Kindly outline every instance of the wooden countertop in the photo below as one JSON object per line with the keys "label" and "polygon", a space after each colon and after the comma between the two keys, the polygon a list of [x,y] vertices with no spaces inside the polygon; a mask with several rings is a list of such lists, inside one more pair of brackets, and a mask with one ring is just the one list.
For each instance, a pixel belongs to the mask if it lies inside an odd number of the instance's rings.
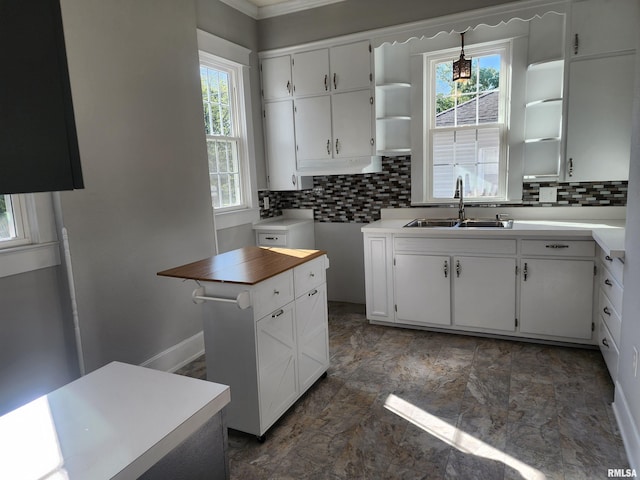
{"label": "wooden countertop", "polygon": [[325,251],[280,248],[272,247],[246,247],[214,256],[188,264],[156,273],[157,275],[178,278],[205,281],[237,283],[253,285],[325,254]]}

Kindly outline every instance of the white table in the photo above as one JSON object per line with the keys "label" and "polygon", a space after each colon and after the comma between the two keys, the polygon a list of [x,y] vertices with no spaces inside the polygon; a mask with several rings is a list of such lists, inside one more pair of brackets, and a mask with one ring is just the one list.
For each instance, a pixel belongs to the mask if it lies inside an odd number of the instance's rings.
{"label": "white table", "polygon": [[[222,408],[230,402],[230,391],[228,386],[117,362],[113,362],[55,391],[0,417],[0,453],[1,477],[16,480],[41,478],[48,474],[50,479],[136,479],[157,464],[166,472],[172,468],[167,462],[175,448],[185,448],[191,438],[203,439],[202,431],[216,418],[222,419]],[[222,463],[222,475],[228,476],[228,463],[225,457],[213,461]],[[221,419],[217,428],[221,430],[226,455],[226,427]]]}

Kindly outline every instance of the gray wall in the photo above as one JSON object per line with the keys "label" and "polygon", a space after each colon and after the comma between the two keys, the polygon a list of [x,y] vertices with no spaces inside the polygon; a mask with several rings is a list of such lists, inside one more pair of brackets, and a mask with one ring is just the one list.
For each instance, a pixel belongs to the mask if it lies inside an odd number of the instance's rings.
{"label": "gray wall", "polygon": [[[640,432],[640,376],[634,377],[632,369],[632,354],[634,346],[640,352],[640,293],[640,37],[636,54],[636,72],[632,127],[632,137],[627,214],[625,248],[626,246],[624,277],[623,317],[619,358],[618,388],[621,392],[616,392],[617,397],[622,392],[625,398],[635,425],[636,432]],[[635,451],[635,459],[631,459],[633,468],[640,468],[640,451]],[[640,437],[635,440],[640,443]]]}
{"label": "gray wall", "polygon": [[513,0],[462,0],[454,1],[438,0],[434,1],[416,0],[347,0],[338,3],[281,16],[263,19],[258,22],[258,40],[261,50],[266,50],[299,44],[394,25],[413,22],[430,18],[507,3]]}
{"label": "gray wall", "polygon": [[67,318],[63,299],[65,294],[61,287],[60,270],[57,266],[23,274],[0,278],[0,304],[2,308],[0,319],[2,326],[0,337],[0,415],[12,410],[75,379],[78,375],[72,324]]}
{"label": "gray wall", "polygon": [[125,1],[81,0],[61,0],[72,91],[86,189],[61,194],[62,217],[69,233],[80,324],[87,372],[114,360],[138,364],[202,330],[201,311],[188,299],[191,286],[176,280],[157,277],[156,272],[214,254],[213,225],[202,115],[196,34],[196,11],[194,1],[152,0]]}

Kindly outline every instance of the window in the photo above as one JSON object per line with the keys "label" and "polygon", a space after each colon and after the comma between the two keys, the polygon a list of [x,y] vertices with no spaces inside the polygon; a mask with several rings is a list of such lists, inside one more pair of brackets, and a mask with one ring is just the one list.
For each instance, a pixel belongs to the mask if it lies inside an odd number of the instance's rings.
{"label": "window", "polygon": [[210,183],[213,207],[217,212],[248,208],[248,190],[245,177],[246,152],[242,132],[243,119],[238,100],[238,92],[240,69],[235,65],[211,55],[201,54],[200,70]]}
{"label": "window", "polygon": [[0,248],[7,248],[26,243],[29,241],[28,229],[28,225],[25,221],[26,217],[24,206],[24,200],[22,195],[9,195],[5,194],[0,196]]}
{"label": "window", "polygon": [[506,139],[507,125],[506,93],[509,85],[509,43],[504,43],[483,48],[466,48],[465,53],[472,58],[472,78],[465,83],[451,81],[453,61],[457,60],[459,49],[425,55],[427,112],[428,138],[424,139],[428,147],[428,198],[432,201],[450,200],[454,194],[456,179],[462,176],[465,200],[494,201],[506,199],[507,155]]}

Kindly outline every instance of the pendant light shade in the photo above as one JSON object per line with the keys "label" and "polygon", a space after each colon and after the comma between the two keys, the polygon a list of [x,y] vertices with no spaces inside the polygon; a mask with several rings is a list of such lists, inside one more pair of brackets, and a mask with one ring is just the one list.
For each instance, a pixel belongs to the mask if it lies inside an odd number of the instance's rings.
{"label": "pendant light shade", "polygon": [[471,79],[471,59],[465,59],[464,50],[464,31],[461,35],[461,49],[460,58],[453,63],[453,81],[465,81]]}

